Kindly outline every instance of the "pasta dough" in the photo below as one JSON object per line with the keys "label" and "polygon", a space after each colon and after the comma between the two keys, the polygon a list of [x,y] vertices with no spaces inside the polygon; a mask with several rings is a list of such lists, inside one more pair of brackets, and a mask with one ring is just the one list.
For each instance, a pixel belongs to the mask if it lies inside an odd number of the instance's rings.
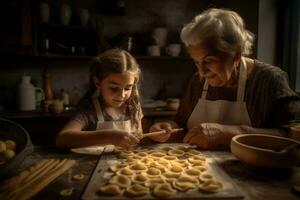
{"label": "pasta dough", "polygon": [[112,184],[107,184],[109,185],[105,185],[101,187],[100,188],[100,192],[101,192],[108,195],[122,195],[124,190],[121,189],[118,185]]}
{"label": "pasta dough", "polygon": [[196,147],[188,145],[179,145],[177,146],[167,146],[155,148],[148,147],[144,148],[140,147],[130,150],[125,150],[119,149],[115,151],[119,154],[120,160],[110,166],[109,171],[113,174],[105,185],[100,188],[101,193],[112,195],[124,195],[128,197],[138,197],[148,195],[152,195],[158,198],[166,198],[174,195],[178,192],[188,192],[191,190],[194,192],[206,192],[213,193],[221,191],[223,187],[222,183],[215,177],[211,174],[207,172],[209,167],[206,156],[199,151],[195,149]]}

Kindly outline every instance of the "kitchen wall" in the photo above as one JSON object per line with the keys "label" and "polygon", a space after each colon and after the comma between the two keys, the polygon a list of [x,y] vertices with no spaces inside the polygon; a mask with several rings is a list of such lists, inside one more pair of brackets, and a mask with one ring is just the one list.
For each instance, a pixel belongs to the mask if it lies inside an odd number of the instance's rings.
{"label": "kitchen wall", "polygon": [[[154,27],[162,25],[166,26],[170,32],[169,42],[179,41],[179,31],[184,24],[191,20],[193,16],[209,7],[222,7],[229,8],[238,12],[244,18],[247,28],[255,34],[258,35],[258,22],[259,14],[258,1],[228,0],[224,1],[216,0],[163,0],[165,1],[155,0],[150,1],[142,0],[125,1],[126,14],[123,16],[102,15],[105,35],[112,37],[122,32],[141,33],[149,33]],[[88,87],[88,69],[89,59],[71,58],[54,58],[36,57],[32,56],[28,57],[11,57],[5,58],[0,55],[0,106],[9,109],[15,109],[15,92],[21,76],[23,73],[32,76],[32,82],[38,87],[42,87],[42,73],[45,68],[53,75],[53,86],[56,93],[62,88],[66,89],[70,94],[74,93],[74,90],[79,91],[80,95],[84,94]],[[139,60],[143,73],[143,78],[141,84],[141,90],[144,98],[156,98],[163,89],[166,97],[180,97],[182,94],[190,76],[195,70],[191,60],[184,58],[173,59],[145,58]],[[72,6],[81,6],[82,4],[94,11],[101,8],[98,6],[91,7],[96,1],[91,0],[84,3],[81,1],[70,1]],[[257,52],[255,47],[253,57],[257,57]],[[60,1],[52,1],[58,3]],[[186,53],[181,54],[186,56]]]}

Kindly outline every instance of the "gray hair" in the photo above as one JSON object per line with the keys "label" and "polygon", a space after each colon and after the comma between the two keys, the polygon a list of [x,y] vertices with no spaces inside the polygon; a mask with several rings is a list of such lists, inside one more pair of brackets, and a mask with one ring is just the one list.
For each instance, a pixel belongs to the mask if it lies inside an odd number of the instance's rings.
{"label": "gray hair", "polygon": [[192,21],[184,26],[181,32],[181,38],[186,46],[192,45],[203,44],[213,48],[217,51],[227,53],[233,55],[237,50],[241,51],[242,55],[248,55],[252,53],[252,49],[254,38],[254,34],[249,31],[245,28],[244,22],[240,15],[233,11],[222,9],[211,8],[194,17]]}

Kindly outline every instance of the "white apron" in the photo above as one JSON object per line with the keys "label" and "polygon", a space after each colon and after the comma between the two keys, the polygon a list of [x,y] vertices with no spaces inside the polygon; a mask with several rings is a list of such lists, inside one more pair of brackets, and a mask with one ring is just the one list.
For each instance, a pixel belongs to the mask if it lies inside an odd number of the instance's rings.
{"label": "white apron", "polygon": [[216,101],[206,100],[206,98],[208,87],[208,83],[206,79],[203,88],[202,94],[199,100],[187,122],[188,130],[199,124],[204,123],[218,123],[228,125],[251,125],[251,121],[247,109],[246,104],[244,101],[244,95],[247,77],[247,68],[245,60],[242,57],[241,61],[237,95],[237,101],[234,102],[225,100],[214,100]]}
{"label": "white apron", "polygon": [[116,129],[125,131],[129,132],[129,133],[134,131],[132,127],[131,120],[117,121],[105,121],[104,118],[101,107],[100,106],[99,102],[97,98],[92,98],[93,103],[96,111],[98,121],[97,122],[97,126],[96,130],[111,129]]}

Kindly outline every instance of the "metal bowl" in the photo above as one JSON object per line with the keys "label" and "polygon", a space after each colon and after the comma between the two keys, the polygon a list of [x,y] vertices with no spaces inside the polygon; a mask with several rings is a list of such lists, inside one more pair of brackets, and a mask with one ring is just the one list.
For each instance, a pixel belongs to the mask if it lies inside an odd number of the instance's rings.
{"label": "metal bowl", "polygon": [[16,142],[17,146],[16,153],[15,157],[14,157],[3,164],[0,165],[0,180],[12,175],[22,166],[24,160],[29,154],[33,152],[33,146],[26,130],[22,127],[16,123],[12,121],[6,119],[0,118],[0,140],[13,140]]}
{"label": "metal bowl", "polygon": [[246,134],[244,135],[238,135],[232,138],[230,146],[232,153],[242,162],[248,165],[261,168],[286,169],[291,168],[297,165],[300,161],[300,142],[292,139],[282,137],[274,136],[259,134]]}

